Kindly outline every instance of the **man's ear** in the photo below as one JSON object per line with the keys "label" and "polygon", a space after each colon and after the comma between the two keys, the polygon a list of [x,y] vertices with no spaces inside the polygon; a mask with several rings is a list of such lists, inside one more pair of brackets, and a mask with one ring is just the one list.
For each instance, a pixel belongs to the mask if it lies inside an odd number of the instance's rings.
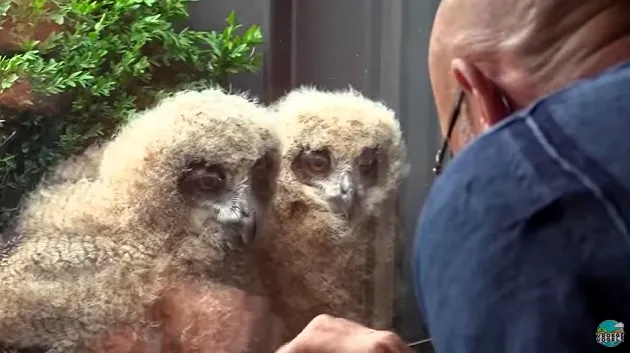
{"label": "man's ear", "polygon": [[479,129],[478,133],[481,133],[502,120],[511,113],[505,103],[501,92],[498,87],[481,72],[476,66],[465,60],[460,58],[455,58],[451,63],[451,69],[455,78],[464,91],[471,97],[473,101],[468,103],[476,105],[475,110],[478,116],[470,116],[474,126]]}

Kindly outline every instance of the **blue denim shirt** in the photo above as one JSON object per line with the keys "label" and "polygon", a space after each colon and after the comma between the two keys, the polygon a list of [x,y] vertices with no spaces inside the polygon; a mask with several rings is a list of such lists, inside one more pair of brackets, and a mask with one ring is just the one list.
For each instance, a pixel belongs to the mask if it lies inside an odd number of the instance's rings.
{"label": "blue denim shirt", "polygon": [[477,139],[455,158],[433,185],[421,213],[416,233],[413,262],[416,291],[437,353],[559,353],[629,351],[630,341],[612,349],[596,343],[596,329],[603,320],[614,320],[630,324],[630,102],[630,64],[625,64],[573,85],[540,100],[525,110],[518,112]]}

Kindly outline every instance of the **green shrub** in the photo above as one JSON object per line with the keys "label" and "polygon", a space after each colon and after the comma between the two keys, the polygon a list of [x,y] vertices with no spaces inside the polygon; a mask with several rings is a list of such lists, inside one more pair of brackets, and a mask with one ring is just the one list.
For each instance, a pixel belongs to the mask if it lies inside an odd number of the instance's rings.
{"label": "green shrub", "polygon": [[[24,78],[30,83],[38,100],[54,97],[59,107],[53,114],[27,110],[0,109],[0,232],[13,215],[22,195],[36,186],[44,172],[52,165],[71,154],[79,152],[95,141],[111,136],[119,125],[131,117],[135,111],[152,105],[159,97],[185,85],[207,86],[217,84],[226,87],[229,74],[258,71],[261,57],[255,50],[262,42],[260,27],[252,26],[242,32],[233,12],[228,15],[226,27],[219,31],[176,30],[172,24],[187,20],[187,0],[14,0],[0,5],[0,24],[9,17],[17,24],[13,29],[24,49],[19,55],[0,57],[0,91],[6,90]],[[52,20],[66,29],[53,34],[44,42],[32,41],[28,35],[36,24],[45,20]],[[51,10],[47,3],[57,4]]]}

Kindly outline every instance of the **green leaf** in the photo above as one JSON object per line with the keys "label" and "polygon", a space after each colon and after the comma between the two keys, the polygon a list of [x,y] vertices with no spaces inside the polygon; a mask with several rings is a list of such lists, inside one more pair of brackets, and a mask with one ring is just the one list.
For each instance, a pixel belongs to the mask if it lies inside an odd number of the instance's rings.
{"label": "green leaf", "polygon": [[236,24],[236,16],[234,11],[231,11],[228,15],[226,21],[230,27],[234,27]]}
{"label": "green leaf", "polygon": [[55,23],[58,25],[63,25],[65,22],[65,17],[60,13],[54,13],[56,14],[52,14],[50,17],[53,21]]}

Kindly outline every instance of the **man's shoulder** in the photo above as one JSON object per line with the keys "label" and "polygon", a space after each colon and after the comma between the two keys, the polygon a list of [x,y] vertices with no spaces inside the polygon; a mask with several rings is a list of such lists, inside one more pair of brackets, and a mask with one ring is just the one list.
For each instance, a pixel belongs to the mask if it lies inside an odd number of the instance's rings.
{"label": "man's shoulder", "polygon": [[[566,171],[559,167],[554,154],[542,138],[541,131],[534,118],[528,113],[522,112],[506,121],[476,140],[451,161],[445,170],[433,183],[422,212],[424,219],[430,219],[430,223],[437,224],[436,219],[443,215],[453,218],[461,218],[463,223],[480,222],[475,228],[483,227],[487,229],[501,227],[501,223],[509,223],[521,219],[564,193],[573,192],[583,187],[567,176]],[[453,220],[443,224],[447,226],[455,224]]]}
{"label": "man's shoulder", "polygon": [[[419,221],[418,233],[453,234],[453,242],[462,237],[491,237],[515,224],[522,223],[550,205],[555,204],[572,210],[564,220],[570,226],[586,222],[615,224],[618,231],[627,233],[626,224],[630,219],[630,162],[627,157],[630,153],[630,100],[621,98],[630,96],[630,65],[614,69],[588,80],[584,80],[540,100],[527,109],[518,112],[477,139],[454,159],[434,183],[425,202]],[[563,201],[580,198],[583,205],[579,212],[571,204]],[[603,218],[583,217],[581,213],[599,214]],[[431,242],[431,236],[426,236],[423,241]],[[588,207],[598,209],[589,213]]]}
{"label": "man's shoulder", "polygon": [[[451,194],[450,200],[473,196],[476,203],[517,203],[522,212],[528,212],[528,208],[547,203],[563,194],[584,190],[595,193],[599,189],[606,189],[630,199],[630,161],[627,157],[630,153],[630,98],[630,63],[607,71],[598,76],[578,82],[538,101],[528,108],[507,119],[480,137],[454,159],[434,184],[431,194]],[[513,213],[518,210],[503,204],[500,210]]]}

